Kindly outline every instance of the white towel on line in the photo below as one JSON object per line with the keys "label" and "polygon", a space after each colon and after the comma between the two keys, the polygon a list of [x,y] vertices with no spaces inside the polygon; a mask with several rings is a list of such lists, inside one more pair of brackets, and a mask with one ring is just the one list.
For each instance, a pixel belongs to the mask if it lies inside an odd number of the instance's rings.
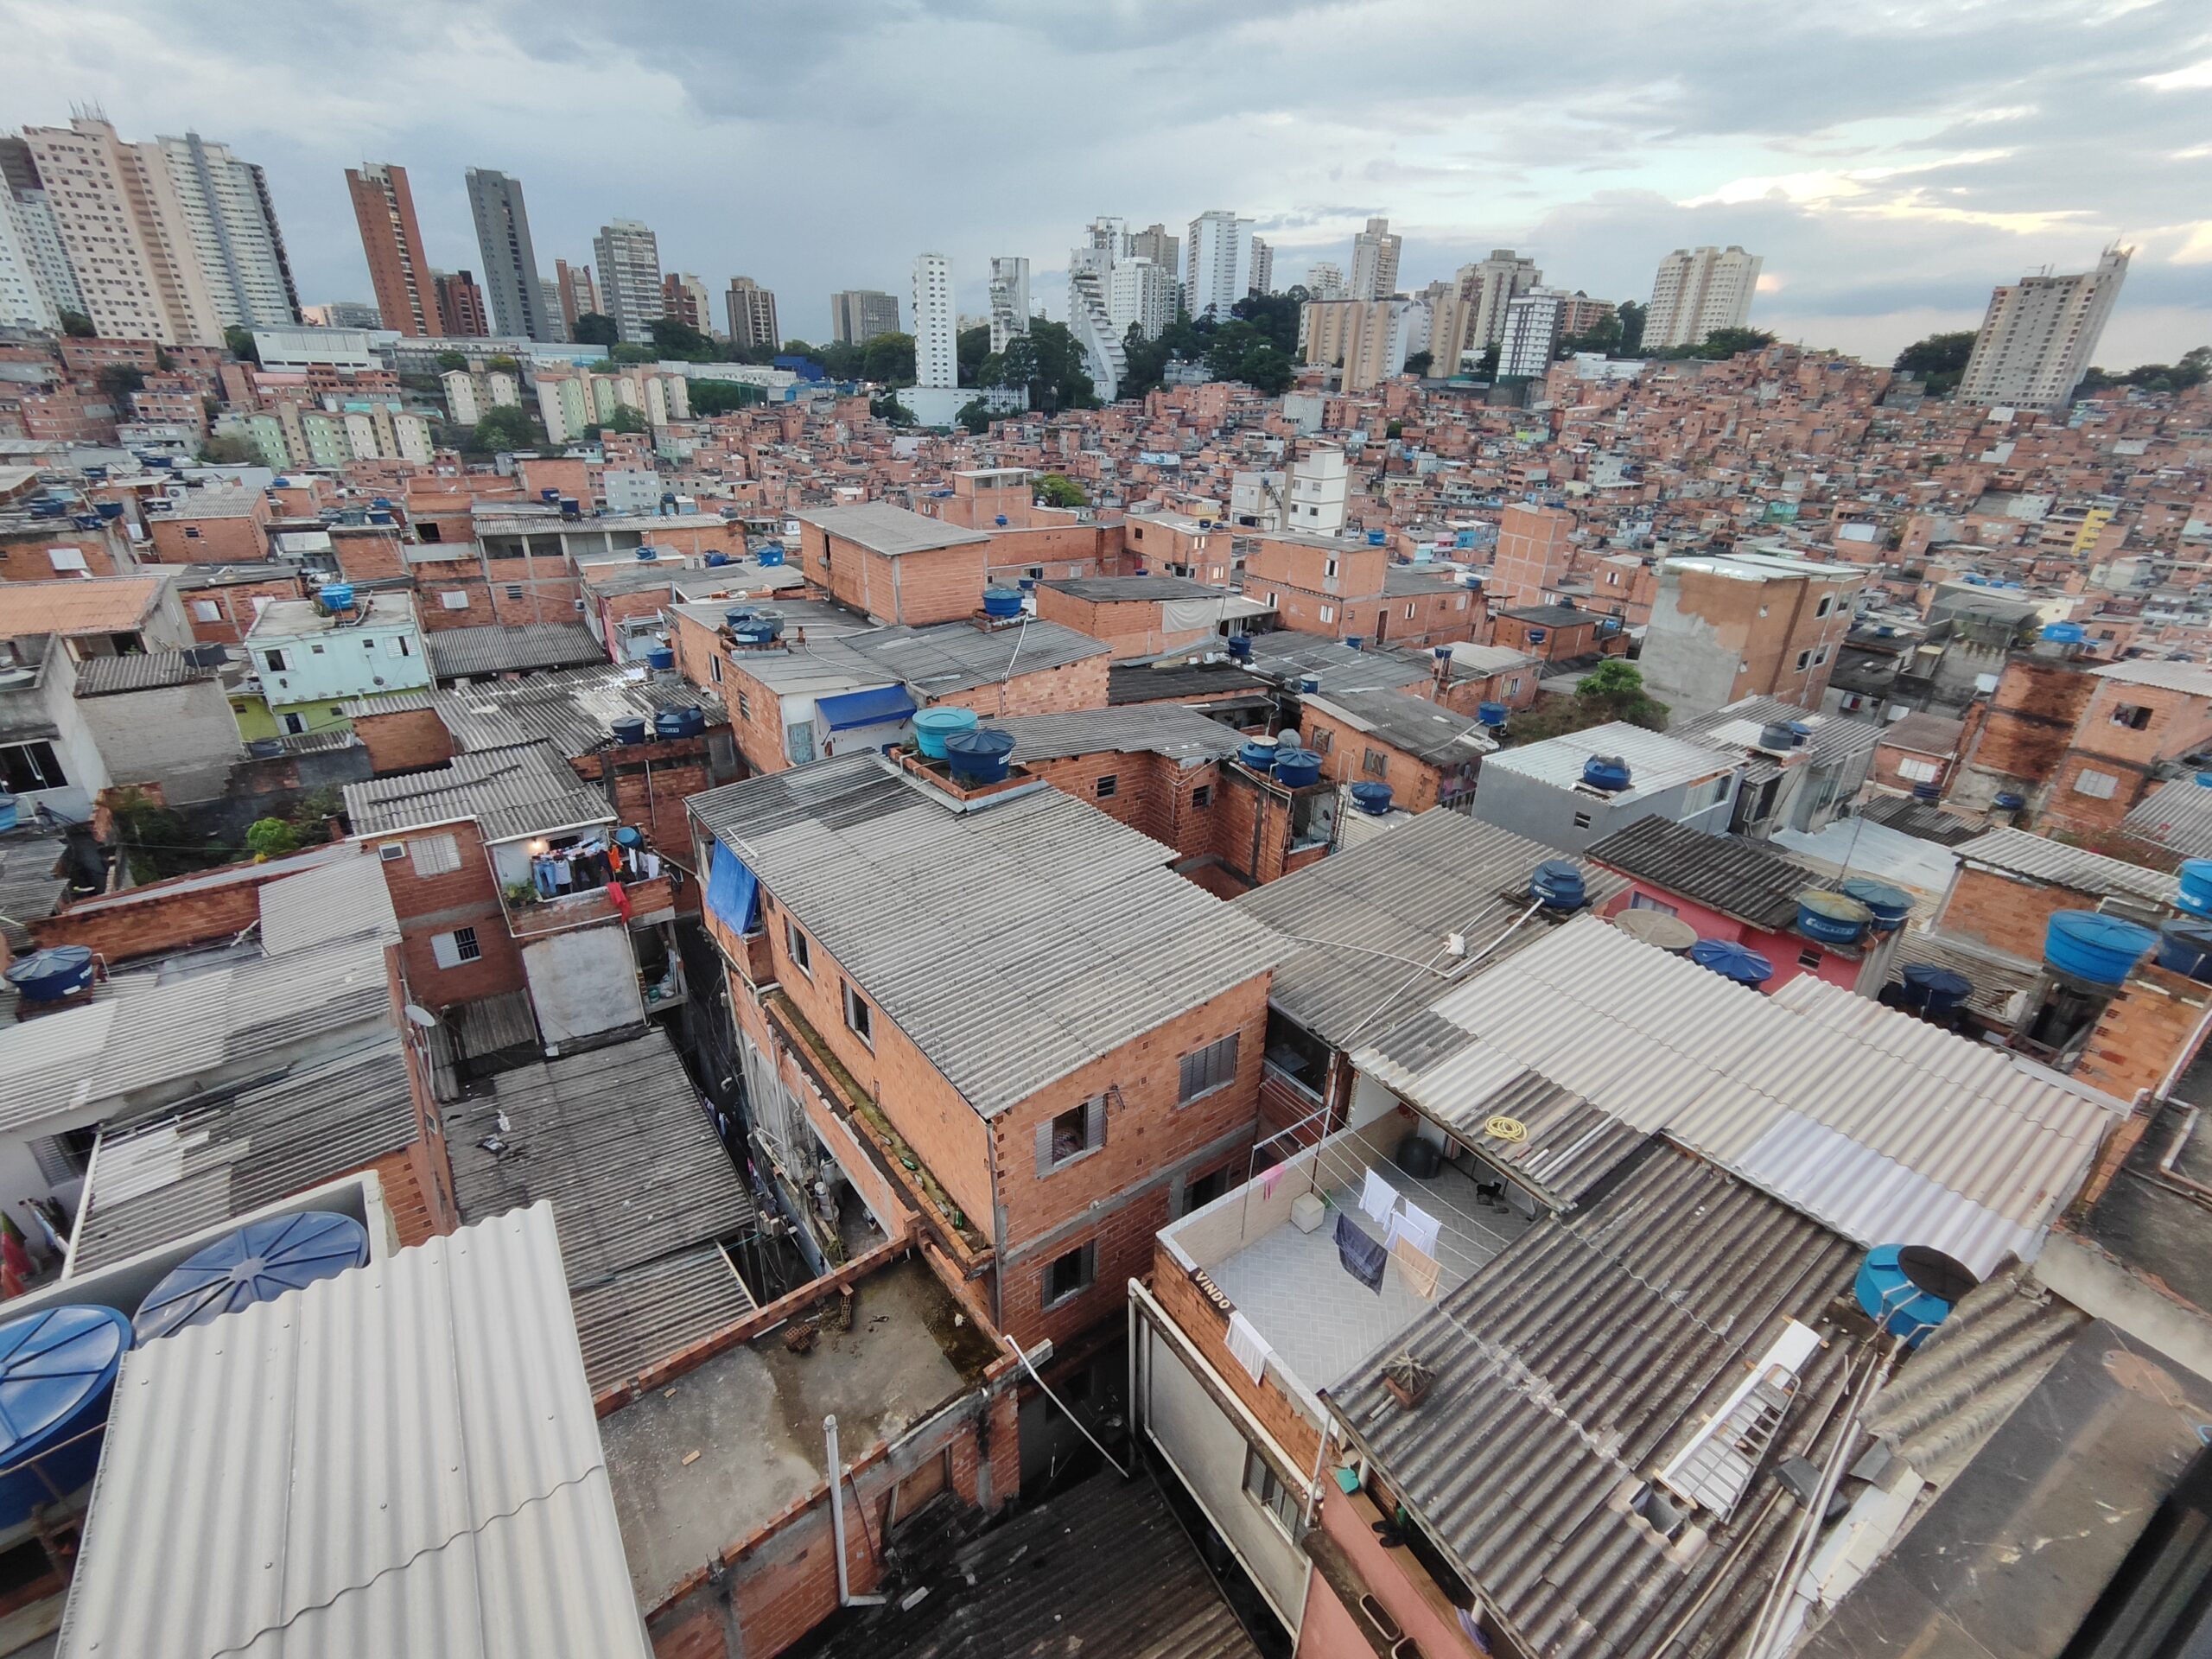
{"label": "white towel on line", "polygon": [[1392,1246],[1403,1238],[1427,1255],[1436,1256],[1440,1225],[1440,1221],[1407,1199],[1402,1211],[1390,1217],[1386,1246]]}
{"label": "white towel on line", "polygon": [[1240,1309],[1231,1313],[1227,1341],[1229,1351],[1255,1383],[1262,1382],[1266,1361],[1273,1350]]}
{"label": "white towel on line", "polygon": [[1380,1227],[1388,1229],[1391,1215],[1398,1202],[1399,1195],[1395,1188],[1371,1168],[1368,1168],[1358,1207]]}

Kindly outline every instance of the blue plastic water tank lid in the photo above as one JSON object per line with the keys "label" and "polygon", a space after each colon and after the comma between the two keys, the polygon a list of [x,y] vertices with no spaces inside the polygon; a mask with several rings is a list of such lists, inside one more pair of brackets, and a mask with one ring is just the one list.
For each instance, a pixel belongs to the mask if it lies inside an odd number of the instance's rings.
{"label": "blue plastic water tank lid", "polygon": [[369,1261],[369,1238],[360,1224],[344,1215],[314,1211],[252,1223],[202,1249],[165,1276],[140,1306],[134,1324],[139,1342],[148,1341],[279,1296]]}
{"label": "blue plastic water tank lid", "polygon": [[1963,1000],[1972,994],[1973,985],[1966,976],[1954,970],[1932,964],[1917,963],[1905,965],[1902,976],[1904,983],[1934,995],[1948,995]]}
{"label": "blue plastic water tank lid", "polygon": [[1774,970],[1769,958],[1736,942],[1719,939],[1701,939],[1688,950],[1689,959],[1734,982],[1747,985],[1760,985],[1771,977]]}
{"label": "blue plastic water tank lid", "polygon": [[948,752],[978,759],[990,759],[1010,753],[1015,745],[1014,735],[1001,729],[978,727],[956,731],[948,734],[945,741]]}
{"label": "blue plastic water tank lid", "polygon": [[2061,910],[2050,916],[2050,929],[2075,944],[2093,949],[2139,957],[2157,945],[2157,936],[2149,929],[2120,918],[2096,912]]}
{"label": "blue plastic water tank lid", "polygon": [[111,1387],[124,1355],[131,1345],[130,1324],[119,1311],[98,1305],[67,1305],[29,1314],[0,1325],[0,1464],[13,1465],[33,1454],[61,1430],[73,1427],[77,1413],[90,1400]]}

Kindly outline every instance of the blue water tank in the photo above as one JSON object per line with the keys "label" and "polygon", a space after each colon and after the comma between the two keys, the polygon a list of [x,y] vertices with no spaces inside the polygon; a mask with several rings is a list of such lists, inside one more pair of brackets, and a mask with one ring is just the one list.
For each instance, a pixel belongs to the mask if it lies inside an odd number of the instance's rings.
{"label": "blue water tank", "polygon": [[1911,963],[1902,971],[1903,988],[1900,1001],[1904,1008],[1935,1015],[1950,1014],[1970,1000],[1974,988],[1969,979],[1955,971],[1925,963]]}
{"label": "blue water tank", "polygon": [[582,515],[582,505],[579,499],[563,496],[559,499],[560,512],[564,518],[579,518]]}
{"label": "blue water tank", "polygon": [[87,947],[72,944],[50,947],[33,952],[15,961],[5,970],[4,978],[16,988],[23,1003],[36,1005],[55,1002],[90,988],[94,971],[94,953]]}
{"label": "blue water tank", "polygon": [[2077,644],[2084,642],[2087,638],[2086,629],[2081,624],[2071,622],[2057,622],[2045,625],[2041,631],[2041,639],[2046,642],[2056,644]]}
{"label": "blue water tank", "polygon": [[1879,1245],[1869,1252],[1854,1281],[1854,1294],[1861,1307],[1883,1330],[1902,1339],[1909,1348],[1916,1347],[1928,1332],[1940,1324],[1978,1281],[1972,1271],[1943,1253],[1921,1246],[1900,1246]]}
{"label": "blue water tank", "polygon": [[996,619],[1018,618],[1022,613],[1022,596],[1019,588],[994,586],[986,588],[983,592],[983,607],[986,616]]}
{"label": "blue water tank", "polygon": [[2179,889],[2177,898],[2178,907],[2195,916],[2212,918],[2212,859],[2196,858],[2183,861],[2178,870]]}
{"label": "blue water tank", "polygon": [[1690,960],[1737,983],[1754,988],[1763,985],[1773,976],[1773,966],[1767,957],[1734,941],[1718,939],[1701,939],[1687,952]]}
{"label": "blue water tank", "polygon": [[1018,579],[1018,587],[1020,591],[1026,594],[1033,592],[1038,585],[1038,579],[1026,575]]}
{"label": "blue water tank", "polygon": [[132,1339],[130,1321],[118,1310],[99,1306],[64,1305],[30,1313],[0,1325],[0,1466],[14,1471],[0,1477],[0,1528],[13,1528],[27,1521],[36,1506],[86,1487],[96,1471],[115,1379]]}
{"label": "blue water tank", "polygon": [[706,568],[715,569],[726,567],[732,562],[728,554],[719,551],[712,551],[705,554],[704,562]]}
{"label": "blue water tank", "polygon": [[615,743],[625,746],[642,745],[645,741],[647,723],[642,716],[625,716],[610,721],[610,730]]}
{"label": "blue water tank", "polygon": [[925,758],[941,760],[947,759],[946,740],[955,733],[974,729],[979,724],[979,717],[974,709],[953,705],[940,705],[919,710],[911,721],[918,747]]}
{"label": "blue water tank", "polygon": [[1448,662],[1452,657],[1452,649],[1450,645],[1436,645],[1431,649],[1433,657],[1439,663]]}
{"label": "blue water tank", "polygon": [[656,739],[668,741],[699,735],[704,728],[703,715],[698,709],[688,708],[671,708],[658,711],[652,723]]}
{"label": "blue water tank", "polygon": [[1350,792],[1356,806],[1362,812],[1376,816],[1386,815],[1391,809],[1393,791],[1389,785],[1368,782],[1351,785]]}
{"label": "blue water tank", "polygon": [[1629,789],[1632,778],[1631,770],[1625,760],[1618,756],[1592,755],[1585,760],[1580,781],[1590,787],[1607,792],[1617,792]]}
{"label": "blue water tank", "polygon": [[1010,754],[1016,742],[1013,734],[1000,729],[980,727],[949,734],[944,741],[947,760],[956,779],[973,786],[1000,782],[1007,777]]}
{"label": "blue water tank", "polygon": [[1368,545],[1378,547],[1387,545],[1387,531],[1381,530],[1371,530],[1367,532]]}
{"label": "blue water tank", "polygon": [[1278,752],[1277,747],[1273,741],[1245,741],[1239,748],[1237,757],[1240,763],[1248,768],[1261,772],[1271,772],[1275,766]]}
{"label": "blue water tank", "polygon": [[350,582],[327,582],[320,589],[318,596],[325,610],[333,613],[350,610],[354,604],[355,590]]}
{"label": "blue water tank", "polygon": [[378,496],[372,499],[371,505],[373,509],[390,511],[393,505],[388,498]]}
{"label": "blue water tank", "polygon": [[2017,791],[1997,791],[1993,799],[1993,805],[1999,810],[2009,811],[2017,811],[2026,805],[2026,798]]}
{"label": "blue water tank", "polygon": [[1911,792],[1914,799],[1927,802],[1934,802],[1941,799],[1941,785],[1936,781],[1923,781],[1914,783]]}
{"label": "blue water tank", "polygon": [[626,849],[636,849],[643,846],[644,839],[642,832],[633,826],[623,826],[617,829],[613,838],[618,846]]}
{"label": "blue water tank", "polygon": [[1323,761],[1319,754],[1301,748],[1278,747],[1275,755],[1275,775],[1279,782],[1289,788],[1302,788],[1316,784],[1319,779]]}
{"label": "blue water tank", "polygon": [[664,672],[672,669],[675,663],[675,654],[671,648],[664,646],[656,646],[648,650],[646,656],[647,665],[652,671]]}
{"label": "blue water tank", "polygon": [[1843,893],[1813,888],[1799,893],[1796,928],[1808,938],[1824,943],[1850,945],[1863,940],[1873,922],[1870,907]]}
{"label": "blue water tank", "polygon": [[2158,942],[2152,930],[2116,917],[2089,911],[2061,911],[2051,914],[2047,925],[2044,959],[2053,969],[2094,985],[2118,987]]}
{"label": "blue water tank", "polygon": [[1357,652],[1363,650],[1364,640],[1363,636],[1346,636],[1344,642],[1351,651]]}
{"label": "blue water tank", "polygon": [[2212,921],[2191,918],[2170,921],[2160,927],[2158,963],[2161,967],[2198,981],[2212,981]]}
{"label": "blue water tank", "polygon": [[1548,910],[1563,911],[1580,909],[1586,901],[1586,883],[1580,868],[1571,861],[1560,859],[1541,861],[1532,874],[1528,894]]}
{"label": "blue water tank", "polygon": [[1010,522],[1007,515],[995,515],[995,522],[997,527],[1007,527]]}
{"label": "blue water tank", "polygon": [[4,791],[0,791],[0,833],[13,830],[17,825],[20,810],[18,798]]}
{"label": "blue water tank", "polygon": [[1477,713],[1478,721],[1484,726],[1494,728],[1503,728],[1508,722],[1510,710],[1507,704],[1497,702],[1483,702],[1478,703]]}
{"label": "blue water tank", "polygon": [[1232,660],[1241,663],[1249,663],[1253,655],[1253,642],[1248,635],[1235,635],[1230,637],[1226,642],[1228,653]]}
{"label": "blue water tank", "polygon": [[780,542],[769,542],[760,546],[755,556],[758,563],[764,568],[776,568],[783,566],[786,561],[786,550]]}
{"label": "blue water tank", "polygon": [[1320,676],[1314,674],[1306,674],[1300,677],[1299,683],[1299,690],[1305,695],[1317,694],[1321,689]]}
{"label": "blue water tank", "polygon": [[102,519],[111,521],[121,518],[124,515],[125,506],[119,501],[105,500],[98,504],[97,511]]}
{"label": "blue water tank", "polygon": [[1867,877],[1852,877],[1840,883],[1840,891],[1867,909],[1871,915],[1875,931],[1891,932],[1902,926],[1909,917],[1913,905],[1910,895],[1892,886]]}
{"label": "blue water tank", "polygon": [[143,1344],[302,1287],[370,1261],[370,1240],[363,1226],[349,1217],[320,1211],[255,1222],[202,1249],[167,1274],[141,1302],[133,1323],[137,1342]]}
{"label": "blue water tank", "polygon": [[366,515],[367,522],[372,524],[389,525],[395,522],[392,513],[388,511],[372,511]]}
{"label": "blue water tank", "polygon": [[657,562],[659,555],[658,548],[647,545],[640,545],[635,551],[634,557],[637,562],[645,563]]}

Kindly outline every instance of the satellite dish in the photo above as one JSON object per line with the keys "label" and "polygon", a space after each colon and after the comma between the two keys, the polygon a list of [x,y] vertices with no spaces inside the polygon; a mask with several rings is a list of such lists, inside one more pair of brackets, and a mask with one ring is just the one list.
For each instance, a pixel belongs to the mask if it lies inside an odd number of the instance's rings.
{"label": "satellite dish", "polygon": [[418,1005],[410,1002],[404,1006],[404,1016],[412,1023],[423,1028],[435,1028],[440,1024],[436,1016]]}

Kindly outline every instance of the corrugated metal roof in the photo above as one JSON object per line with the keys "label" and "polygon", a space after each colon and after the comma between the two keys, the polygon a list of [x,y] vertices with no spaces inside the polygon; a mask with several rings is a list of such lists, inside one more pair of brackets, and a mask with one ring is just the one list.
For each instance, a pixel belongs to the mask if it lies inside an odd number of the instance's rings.
{"label": "corrugated metal roof", "polygon": [[457,755],[446,767],[344,785],[346,810],[355,836],[372,836],[467,820],[477,823],[486,841],[497,842],[547,830],[613,822],[617,816],[602,794],[582,782],[571,766],[547,745],[540,742]]}
{"label": "corrugated metal roof", "polygon": [[544,741],[565,759],[589,753],[611,741],[611,721],[626,716],[651,719],[666,709],[698,709],[708,715],[710,726],[725,722],[721,701],[680,678],[649,679],[643,671],[607,662],[584,669],[435,692],[429,702],[462,751],[475,751]]}
{"label": "corrugated metal roof", "polygon": [[[1412,1511],[1525,1649],[1549,1659],[1637,1658],[1679,1641],[1685,1654],[1722,1652],[1745,1609],[1732,1586],[1765,1584],[1802,1515],[1796,1503],[1758,1501],[1774,1489],[1773,1463],[1819,1443],[1827,1415],[1818,1405],[1846,1357],[1841,1340],[1815,1352],[1769,1459],[1728,1521],[1700,1514],[1710,1536],[1700,1548],[1675,1548],[1628,1503],[1794,1318],[1810,1323],[1848,1285],[1859,1252],[1806,1217],[1679,1152],[1659,1147],[1581,1217],[1540,1221],[1331,1392],[1332,1406]],[[1436,1381],[1418,1408],[1402,1408],[1382,1387],[1382,1363],[1403,1350],[1436,1370]]]}
{"label": "corrugated metal roof", "polygon": [[1916,709],[1880,730],[1880,744],[1941,757],[1955,756],[1958,752],[1965,722]]}
{"label": "corrugated metal roof", "polygon": [[213,666],[199,666],[189,662],[181,650],[167,650],[107,657],[92,657],[77,664],[74,695],[82,699],[175,687],[216,678],[219,671]]}
{"label": "corrugated metal roof", "polygon": [[1955,849],[1981,836],[1987,826],[1943,810],[1934,804],[1909,797],[1875,795],[1859,803],[1856,809],[1858,816],[1871,822],[1943,847]]}
{"label": "corrugated metal roof", "polygon": [[1057,791],[1040,788],[965,813],[931,786],[905,779],[878,756],[862,753],[758,778],[690,798],[694,817],[732,850],[981,1114],[991,1116],[1168,1020],[1265,971],[1290,949],[1281,939],[1166,868],[1172,850]]}
{"label": "corrugated metal roof", "polygon": [[657,1030],[639,1039],[498,1073],[446,1111],[448,1147],[462,1215],[474,1221],[517,1205],[550,1200],[561,1218],[568,1283],[575,1293],[588,1370],[596,1390],[753,1310],[752,1300],[725,1260],[719,1275],[702,1248],[752,1230],[756,1216],[750,1196],[706,1117],[701,1099],[665,1033]]}
{"label": "corrugated metal roof", "polygon": [[2176,876],[2010,827],[1996,827],[1953,849],[1967,861],[2098,896],[2126,895],[2166,906],[2176,904],[2179,884]]}
{"label": "corrugated metal roof", "polygon": [[348,719],[388,714],[429,710],[433,705],[434,691],[429,688],[422,688],[402,692],[349,700],[342,704],[340,712]]}
{"label": "corrugated metal roof", "polygon": [[1639,819],[1592,844],[1586,850],[1590,859],[1759,928],[1775,930],[1789,927],[1795,920],[1800,892],[1831,885],[1769,844],[1735,836],[1710,834],[1655,816]]}
{"label": "corrugated metal roof", "polygon": [[608,652],[585,625],[556,623],[472,627],[426,632],[423,636],[435,677],[441,680],[475,675],[561,668],[605,662]]}
{"label": "corrugated metal roof", "polygon": [[2046,1227],[2077,1190],[2102,1137],[2125,1107],[2096,1091],[2001,1051],[1974,1044],[1806,975],[1764,997],[1589,918],[1574,921],[1445,995],[1433,1011],[1468,1034],[1456,1050],[1438,1045],[1411,1064],[1372,1044],[1353,1055],[1357,1065],[1403,1097],[1442,1119],[1474,1119],[1510,1060],[1540,1073],[1643,1133],[1662,1132],[1863,1244],[1904,1241],[1935,1246],[1986,1274],[2009,1253],[2032,1259]]}
{"label": "corrugated metal roof", "polygon": [[258,893],[262,947],[272,957],[351,935],[365,934],[383,944],[397,943],[398,925],[379,861],[356,846],[353,856],[338,858],[262,886]]}
{"label": "corrugated metal roof", "polygon": [[1478,721],[1445,709],[1424,696],[1406,695],[1399,691],[1352,691],[1306,696],[1304,706],[1338,720],[1430,765],[1448,766],[1477,762],[1498,747]]}
{"label": "corrugated metal roof", "polygon": [[2024,1016],[2042,982],[2043,965],[2002,952],[1980,941],[1913,926],[1899,933],[1892,964],[1901,976],[1903,968],[1916,964],[1940,968],[1962,974],[1974,987],[1967,1005],[1973,1012],[1993,1021],[2009,1024]]}
{"label": "corrugated metal roof", "polygon": [[1285,689],[1295,690],[1301,677],[1318,676],[1322,690],[1333,695],[1363,690],[1394,690],[1427,683],[1432,673],[1389,652],[1357,651],[1336,640],[1287,630],[1254,634],[1250,673]]}
{"label": "corrugated metal roof", "polygon": [[1608,797],[1615,802],[1719,776],[1740,764],[1740,760],[1706,745],[1617,721],[1500,751],[1484,760],[1485,770],[1502,770],[1565,789],[1580,785],[1585,761],[1593,756],[1618,756],[1628,763],[1631,774],[1630,788]]}
{"label": "corrugated metal roof", "polygon": [[1272,704],[1272,687],[1231,664],[1140,663],[1112,664],[1109,670],[1109,703],[1118,706],[1173,700],[1196,702],[1238,702],[1261,706]]}
{"label": "corrugated metal roof", "polygon": [[2203,664],[2171,660],[2129,659],[2098,666],[2088,671],[2098,677],[2127,684],[2139,684],[2174,690],[2205,698],[2212,698],[2212,667]]}
{"label": "corrugated metal roof", "polygon": [[[1471,949],[1508,953],[1544,936],[1550,925],[1538,918],[1507,935],[1508,925],[1529,908],[1528,883],[1538,863],[1560,856],[1554,849],[1459,813],[1434,809],[1372,840],[1339,852],[1236,899],[1236,908],[1295,942],[1298,949],[1276,968],[1269,1001],[1294,1022],[1333,1046],[1378,1035],[1441,995],[1454,982],[1439,974],[1411,974],[1408,964],[1433,958],[1440,970],[1455,964],[1441,953],[1449,933],[1462,933]],[[1620,878],[1580,860],[1572,860],[1584,873],[1592,902],[1601,905],[1625,889]]]}
{"label": "corrugated metal roof", "polygon": [[886,556],[896,556],[918,551],[988,543],[990,537],[983,532],[967,530],[881,502],[867,502],[847,506],[798,511],[791,516]]}
{"label": "corrugated metal roof", "polygon": [[548,1205],[483,1224],[139,1348],[128,1356],[115,1395],[92,1507],[56,1652],[71,1659],[251,1652],[258,1659],[385,1659],[399,1649],[454,1659],[648,1659]]}
{"label": "corrugated metal roof", "polygon": [[1114,577],[1071,578],[1044,582],[1042,587],[1090,602],[1136,602],[1230,596],[1228,589],[1199,582],[1187,577],[1162,575]]}
{"label": "corrugated metal roof", "polygon": [[0,835],[0,933],[17,957],[35,948],[26,924],[50,916],[71,888],[67,869],[68,843],[65,835],[42,833],[26,827]]}
{"label": "corrugated metal roof", "polygon": [[0,583],[0,638],[12,639],[57,633],[67,636],[134,631],[159,599],[167,576],[156,575]]}
{"label": "corrugated metal roof", "polygon": [[1015,736],[1014,758],[1017,762],[1103,753],[1149,753],[1178,759],[1205,760],[1236,754],[1243,739],[1236,731],[1182,705],[1164,703],[995,719],[990,724]]}
{"label": "corrugated metal roof", "polygon": [[1809,728],[1802,750],[1814,765],[1825,765],[1859,755],[1870,756],[1881,739],[1881,729],[1870,723],[1813,710],[1770,696],[1755,694],[1709,713],[1669,726],[1669,736],[1736,753],[1758,748],[1763,728],[1772,723],[1794,723]]}
{"label": "corrugated metal roof", "polygon": [[950,696],[1005,680],[1011,672],[1026,676],[1111,654],[1105,643],[1052,622],[1031,620],[1014,626],[987,630],[961,621],[920,628],[887,627],[846,637],[843,644],[884,675],[906,683],[922,702]]}
{"label": "corrugated metal roof", "polygon": [[2212,857],[2212,788],[2201,785],[2193,775],[2159,785],[2126,816],[2122,827],[2128,833],[2185,857]]}

